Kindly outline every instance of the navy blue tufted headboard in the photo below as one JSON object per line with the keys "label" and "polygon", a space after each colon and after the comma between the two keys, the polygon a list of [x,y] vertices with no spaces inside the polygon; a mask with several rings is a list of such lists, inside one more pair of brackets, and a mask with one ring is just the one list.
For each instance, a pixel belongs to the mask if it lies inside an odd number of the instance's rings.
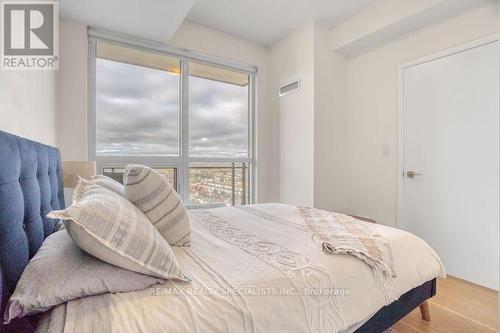
{"label": "navy blue tufted headboard", "polygon": [[64,208],[64,198],[60,154],[58,149],[25,139],[0,131],[0,279],[1,287],[0,291],[2,316],[6,301],[13,291],[20,276],[30,259],[37,251],[45,238],[54,231],[56,221],[45,217],[50,210]]}

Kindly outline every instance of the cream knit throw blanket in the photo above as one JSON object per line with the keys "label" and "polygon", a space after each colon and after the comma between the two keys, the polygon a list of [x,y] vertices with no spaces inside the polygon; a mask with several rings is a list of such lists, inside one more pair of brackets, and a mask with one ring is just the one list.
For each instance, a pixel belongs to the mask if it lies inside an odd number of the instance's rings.
{"label": "cream knit throw blanket", "polygon": [[373,269],[375,273],[381,273],[385,279],[395,277],[397,277],[393,267],[392,252],[389,243],[378,234],[373,232],[357,219],[347,215],[312,208],[302,207],[298,207],[299,214],[305,222],[306,230],[311,234],[314,241],[320,245],[325,253],[334,254],[351,255],[361,260],[367,264]]}

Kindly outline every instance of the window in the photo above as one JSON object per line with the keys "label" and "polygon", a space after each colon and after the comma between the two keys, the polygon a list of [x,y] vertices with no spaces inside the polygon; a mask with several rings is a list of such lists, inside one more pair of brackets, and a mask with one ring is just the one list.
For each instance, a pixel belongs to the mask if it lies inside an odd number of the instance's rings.
{"label": "window", "polygon": [[253,150],[253,86],[255,70],[249,67],[241,68],[233,63],[227,63],[202,56],[198,58],[189,53],[189,58],[183,51],[142,45],[134,45],[101,37],[94,37],[91,33],[89,51],[91,56],[90,75],[91,83],[89,129],[89,155],[96,160],[100,173],[122,182],[124,165],[131,163],[140,163],[161,171],[178,191],[185,203],[193,205],[235,205],[251,203],[254,192],[253,184],[255,169]]}
{"label": "window", "polygon": [[189,113],[189,155],[197,157],[227,157],[248,158],[248,118],[249,76],[194,63],[190,63],[189,88]]}
{"label": "window", "polygon": [[[122,184],[123,184],[123,180],[124,168],[122,167],[103,167],[102,170],[102,174],[111,178]],[[173,168],[152,168],[164,175],[172,186],[177,189],[177,169]]]}
{"label": "window", "polygon": [[[144,52],[134,51],[125,48],[99,42],[97,46],[96,71],[96,108],[97,126],[96,155],[111,156],[115,155],[126,156],[179,156],[179,129],[180,61],[161,55],[150,55]],[[152,59],[148,62],[140,63],[141,59],[148,57]]]}

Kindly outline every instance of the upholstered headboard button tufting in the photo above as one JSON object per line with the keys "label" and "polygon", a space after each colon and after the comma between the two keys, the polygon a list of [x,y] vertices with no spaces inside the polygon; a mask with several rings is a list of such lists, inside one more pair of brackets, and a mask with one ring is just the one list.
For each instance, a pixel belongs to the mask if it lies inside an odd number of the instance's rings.
{"label": "upholstered headboard button tufting", "polygon": [[0,293],[2,301],[1,311],[3,312],[6,301],[13,291],[21,274],[32,256],[36,253],[45,238],[54,231],[56,220],[47,219],[46,215],[50,211],[64,208],[64,199],[61,163],[59,151],[55,148],[0,131],[0,278],[1,286]]}

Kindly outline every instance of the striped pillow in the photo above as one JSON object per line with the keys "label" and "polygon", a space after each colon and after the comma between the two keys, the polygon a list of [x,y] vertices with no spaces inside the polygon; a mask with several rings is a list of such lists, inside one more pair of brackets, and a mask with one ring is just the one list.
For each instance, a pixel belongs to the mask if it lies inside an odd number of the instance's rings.
{"label": "striped pillow", "polygon": [[73,204],[65,210],[53,211],[49,213],[48,217],[63,220],[68,233],[76,244],[86,252],[108,263],[136,272],[165,279],[174,278],[185,281],[189,280],[182,272],[169,245],[155,229],[140,210],[123,197],[96,184],[80,179],[73,196]]}
{"label": "striped pillow", "polygon": [[124,196],[124,188],[122,184],[111,178],[107,176],[102,175],[98,175],[91,178],[90,182],[91,182],[107,189],[123,196]]}
{"label": "striped pillow", "polygon": [[168,242],[170,245],[181,246],[190,246],[190,223],[189,216],[179,196],[173,188],[168,182],[165,176],[150,168],[145,166],[132,164],[125,167],[124,178],[124,194],[127,199],[134,204],[144,213],[159,232]]}

